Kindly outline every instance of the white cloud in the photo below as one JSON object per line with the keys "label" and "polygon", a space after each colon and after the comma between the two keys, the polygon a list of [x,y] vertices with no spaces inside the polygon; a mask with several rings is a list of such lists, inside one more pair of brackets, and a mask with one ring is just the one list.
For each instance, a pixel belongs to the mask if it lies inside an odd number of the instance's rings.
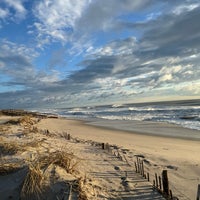
{"label": "white cloud", "polygon": [[[112,29],[118,23],[116,19],[121,16],[124,12],[128,13],[134,11],[142,9],[148,7],[150,0],[142,0],[144,1],[136,0],[135,1],[129,0],[124,1],[118,0],[72,0],[51,0],[53,1],[46,0],[42,0],[36,4],[33,12],[37,20],[34,25],[37,31],[39,46],[40,47],[53,41],[60,42],[64,44],[68,42],[72,45],[78,41],[81,41],[79,46],[83,46],[88,41],[90,36],[95,32],[100,31],[106,31]],[[81,48],[79,52],[83,51]]]}
{"label": "white cloud", "polygon": [[[24,0],[3,0],[7,5],[11,16],[12,14],[11,8],[12,9],[16,10],[15,11],[15,17],[18,19],[24,19],[26,15],[27,12],[24,6],[23,5]],[[13,20],[15,20],[14,18]]]}
{"label": "white cloud", "polygon": [[163,13],[159,12],[154,12],[156,13],[151,13],[147,15],[147,20],[150,20],[148,21],[156,19],[158,17]]}
{"label": "white cloud", "polygon": [[9,13],[7,9],[4,9],[0,8],[0,19],[5,19],[8,15]]}
{"label": "white cloud", "polygon": [[45,38],[49,36],[51,37],[50,39],[63,42],[66,42],[70,40],[70,35],[73,31],[76,21],[81,17],[82,13],[87,5],[90,1],[91,0],[72,0],[74,1],[66,0],[51,0],[53,1],[45,0],[41,0],[36,6],[34,10],[34,14],[38,21],[38,22],[34,24],[38,31],[39,39],[41,38]]}
{"label": "white cloud", "polygon": [[124,40],[119,40],[111,42],[104,46],[99,48],[96,48],[94,52],[92,53],[96,56],[117,56],[130,55],[135,51],[137,50],[138,46],[137,42],[135,37],[131,37]]}
{"label": "white cloud", "polygon": [[30,60],[38,56],[38,53],[34,50],[36,49],[27,46],[23,44],[17,44],[12,42],[5,39],[1,39],[3,40],[0,40],[0,52],[1,56],[18,55],[22,55],[26,57],[26,58]]}
{"label": "white cloud", "polygon": [[58,71],[54,70],[50,70],[47,72],[38,69],[32,64],[32,60],[38,56],[38,53],[35,52],[35,50],[24,45],[20,45],[9,41],[7,40],[0,40],[0,74],[4,76],[3,77],[0,81],[2,83],[6,86],[11,87],[11,91],[12,91],[30,88],[41,88],[49,86],[52,86],[55,82],[59,80],[59,76],[60,74]]}
{"label": "white cloud", "polygon": [[159,78],[159,82],[162,82],[171,81],[173,78],[172,74],[166,74],[164,75]]}
{"label": "white cloud", "polygon": [[191,82],[186,82],[182,84],[180,84],[176,86],[175,85],[175,90],[179,92],[182,92],[182,94],[187,95],[188,95],[188,94],[192,96],[193,95],[197,95],[197,97],[200,93],[200,81],[193,82],[193,81]]}
{"label": "white cloud", "polygon": [[43,74],[40,75],[39,73],[38,78],[40,83],[41,81],[41,83],[50,85],[52,82],[52,84],[57,81],[59,81],[59,77],[60,73],[59,72],[55,70],[51,70],[48,74],[48,75],[43,73]]}
{"label": "white cloud", "polygon": [[200,6],[200,3],[188,3],[190,4],[186,4],[178,5],[178,6],[174,8],[172,12],[177,15],[182,14],[180,13],[191,11],[196,8]]}
{"label": "white cloud", "polygon": [[181,65],[176,65],[178,66],[166,66],[162,67],[162,68],[159,73],[159,77],[160,76],[158,80],[158,82],[164,82],[173,81],[177,81],[177,73],[179,73],[181,71],[182,67]]}

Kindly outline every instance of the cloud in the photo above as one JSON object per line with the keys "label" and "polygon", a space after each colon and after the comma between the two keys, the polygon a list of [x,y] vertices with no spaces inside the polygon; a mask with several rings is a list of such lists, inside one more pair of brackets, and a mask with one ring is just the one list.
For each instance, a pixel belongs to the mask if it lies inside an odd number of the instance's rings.
{"label": "cloud", "polygon": [[187,54],[190,52],[194,52],[197,47],[200,43],[200,28],[198,25],[198,19],[200,16],[200,6],[190,12],[182,13],[176,17],[173,15],[167,15],[163,16],[157,20],[143,26],[151,26],[150,30],[145,33],[142,39],[142,44],[143,48],[153,52],[157,53],[157,55],[161,54],[163,55],[170,56]]}
{"label": "cloud", "polygon": [[0,19],[5,19],[8,15],[9,14],[8,10],[7,10],[0,8]]}
{"label": "cloud", "polygon": [[184,4],[179,5],[175,7],[172,11],[174,14],[178,15],[185,12],[192,11],[194,9],[199,7],[200,5],[200,3],[198,1],[191,3],[190,1],[186,2],[188,1],[184,2]]}
{"label": "cloud", "polygon": [[[112,93],[115,87],[114,80],[122,81],[128,79],[130,80],[125,86],[139,91],[145,91],[152,90],[156,88],[168,87],[174,84],[183,84],[191,80],[198,80],[200,73],[197,60],[199,60],[199,49],[197,45],[199,42],[199,34],[200,32],[198,24],[199,13],[199,6],[193,9],[189,9],[186,13],[180,12],[178,17],[174,18],[174,14],[172,12],[159,17],[158,19],[155,19],[144,24],[145,30],[143,37],[138,41],[133,38],[129,38],[122,40],[116,40],[102,47],[97,49],[91,57],[91,60],[86,60],[82,63],[83,69],[73,74],[70,78],[74,83],[81,83],[85,84],[94,83],[102,90],[108,87],[111,93]],[[97,82],[102,79],[109,80],[111,81],[103,83],[98,85]],[[109,88],[109,84],[114,86]],[[148,26],[147,30],[145,26]]]}
{"label": "cloud", "polygon": [[[149,7],[152,0],[135,1],[127,0],[123,1],[119,0],[112,0],[108,1],[104,0],[76,0],[72,1],[66,0],[54,0],[50,2],[47,0],[43,0],[35,4],[33,11],[34,15],[37,20],[34,24],[35,29],[37,33],[38,47],[42,48],[51,42],[60,42],[64,45],[67,43],[72,45],[71,51],[75,51],[74,54],[78,54],[85,53],[89,47],[94,45],[92,43],[96,40],[95,38],[93,42],[90,37],[94,38],[93,34],[99,31],[107,31],[111,30],[113,26],[117,23],[117,18],[127,12],[128,14],[134,11],[137,11],[145,9]],[[89,43],[86,47],[86,44],[89,40]]]}
{"label": "cloud", "polygon": [[14,43],[7,40],[1,40],[0,43],[0,71],[1,77],[0,84],[1,82],[1,87],[5,87],[10,91],[16,91],[21,90],[28,91],[29,89],[33,89],[41,90],[46,87],[51,85],[55,82],[58,81],[59,74],[60,73],[55,70],[51,69],[47,72],[42,71],[37,69],[32,63],[32,60],[38,56],[38,54],[34,49],[26,47],[25,45],[19,45]]}
{"label": "cloud", "polygon": [[1,56],[8,56],[10,54],[18,54],[23,55],[29,59],[31,60],[32,59],[38,56],[39,55],[37,51],[33,48],[23,44],[17,44],[6,39],[0,39],[0,48]]}
{"label": "cloud", "polygon": [[36,5],[34,9],[34,14],[36,18],[39,21],[34,24],[38,32],[38,39],[41,40],[44,38],[47,39],[47,44],[49,41],[57,41],[65,43],[69,41],[74,30],[73,30],[76,22],[81,16],[84,9],[87,5],[89,2],[89,0],[76,0],[72,1],[68,0],[54,0],[50,2],[50,1],[46,0],[42,0],[37,4]]}
{"label": "cloud", "polygon": [[183,84],[179,85],[175,87],[175,90],[183,95],[199,96],[200,92],[200,82],[199,80],[195,82],[193,81],[187,82]]}
{"label": "cloud", "polygon": [[144,1],[136,0],[135,1],[129,0],[122,1],[118,0],[112,0],[106,1],[108,0],[103,0],[99,1],[92,1],[90,5],[86,9],[81,18],[79,19],[75,28],[83,30],[87,32],[95,31],[100,30],[106,31],[110,29],[116,22],[116,18],[120,16],[125,13],[130,13],[130,12],[142,10],[150,6],[150,0],[142,0]]}
{"label": "cloud", "polygon": [[0,3],[1,8],[0,6],[0,18],[1,18],[7,21],[12,20],[12,21],[16,21],[25,19],[27,12],[27,11],[24,5],[24,0],[14,0],[16,1],[10,0],[2,0],[1,5]]}
{"label": "cloud", "polygon": [[[46,105],[53,106],[79,105],[94,103],[110,103],[113,101],[126,101],[131,100],[137,97],[146,97],[153,94],[158,96],[162,94],[166,96],[170,94],[186,96],[190,94],[199,95],[199,83],[200,71],[199,67],[200,57],[200,28],[198,19],[200,18],[200,8],[198,2],[192,3],[189,1],[159,1],[159,4],[149,0],[143,1],[137,1],[127,0],[123,1],[113,0],[108,1],[104,0],[97,0],[93,1],[87,0],[81,1],[55,0],[51,1],[43,0],[35,3],[33,11],[36,18],[34,25],[39,43],[39,47],[47,47],[53,42],[57,44],[61,43],[62,48],[56,50],[51,54],[48,63],[48,72],[38,68],[33,64],[39,55],[33,48],[17,44],[4,40],[0,40],[0,70],[1,74],[6,75],[0,81],[3,88],[10,87],[9,92],[4,92],[0,93],[0,101],[5,103],[1,106],[26,107],[42,107]],[[77,59],[81,60],[67,75],[63,73],[72,62]],[[131,12],[136,18],[141,11],[144,16],[141,21],[139,17],[132,22],[126,18]],[[100,33],[109,35],[108,38],[112,35],[112,40],[106,43],[107,39],[100,42],[98,38]],[[124,35],[117,40],[114,34],[123,27]],[[151,15],[148,15],[151,8],[153,8]],[[17,8],[12,7],[18,12]],[[65,64],[68,59],[68,65]],[[161,8],[160,13],[157,11]]]}

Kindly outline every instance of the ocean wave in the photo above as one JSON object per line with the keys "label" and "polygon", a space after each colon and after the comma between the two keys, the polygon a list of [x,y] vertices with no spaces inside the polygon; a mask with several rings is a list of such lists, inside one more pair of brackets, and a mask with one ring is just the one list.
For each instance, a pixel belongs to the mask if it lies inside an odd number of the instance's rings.
{"label": "ocean wave", "polygon": [[139,105],[129,104],[125,105],[119,104],[112,105],[103,106],[85,107],[67,108],[63,109],[49,109],[45,112],[58,114],[62,116],[69,117],[82,118],[86,119],[87,118],[98,118],[112,120],[121,120],[154,121],[160,121],[177,124],[187,128],[200,130],[200,124],[199,126],[200,116],[200,106],[198,105],[193,106],[189,105],[159,105]]}

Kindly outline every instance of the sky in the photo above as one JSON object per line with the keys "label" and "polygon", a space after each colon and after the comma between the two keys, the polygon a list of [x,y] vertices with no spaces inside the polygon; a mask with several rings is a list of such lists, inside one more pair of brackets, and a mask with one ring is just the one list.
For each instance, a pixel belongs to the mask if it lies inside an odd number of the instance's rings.
{"label": "sky", "polygon": [[96,105],[173,100],[200,98],[200,4],[199,0],[68,0],[0,0],[0,109],[9,108],[43,108],[76,107]]}

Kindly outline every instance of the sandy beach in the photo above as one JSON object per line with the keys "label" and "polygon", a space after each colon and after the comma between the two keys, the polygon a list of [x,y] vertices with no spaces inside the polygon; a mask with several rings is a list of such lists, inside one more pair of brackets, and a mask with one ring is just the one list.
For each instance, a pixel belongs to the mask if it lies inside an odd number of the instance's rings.
{"label": "sandy beach", "polygon": [[[41,154],[53,153],[62,150],[68,150],[82,162],[78,168],[78,175],[71,177],[72,180],[78,177],[85,177],[83,184],[88,186],[83,189],[87,194],[89,199],[163,199],[159,193],[151,188],[152,186],[155,173],[160,175],[163,170],[168,170],[169,186],[175,196],[181,199],[196,199],[197,187],[200,182],[199,178],[200,172],[200,159],[199,155],[200,147],[200,141],[195,138],[199,132],[168,124],[146,122],[134,125],[137,129],[136,131],[120,130],[120,124],[118,121],[116,128],[113,123],[104,121],[103,125],[98,122],[92,122],[59,118],[48,118],[40,119],[33,117],[27,134],[27,122],[13,125],[6,128],[5,124],[1,125],[1,146],[6,143],[11,143],[15,142],[22,144],[27,144],[37,140],[38,145],[25,148],[21,153],[17,153],[11,156],[2,154],[1,159],[2,163],[10,159],[20,159],[27,160],[27,158],[34,160]],[[150,176],[150,182],[143,178],[136,172],[134,164],[137,155],[144,161],[144,166],[145,172],[149,172]],[[69,177],[69,174],[64,174],[60,168],[56,167],[56,171],[59,181],[64,177]],[[111,152],[104,151],[99,144],[108,142],[112,147]],[[5,187],[1,189],[0,194],[7,199],[8,199],[4,191],[9,189]],[[1,187],[5,182],[6,178],[5,174],[0,180]],[[115,155],[115,151],[124,157],[120,160]],[[1,116],[0,120],[9,120],[6,116]],[[167,132],[171,132],[168,134],[159,134]],[[49,183],[51,178],[45,181]],[[121,123],[122,129],[125,124]],[[70,133],[71,139],[67,138]],[[194,134],[194,139],[190,136]],[[182,133],[183,137],[179,137]]]}
{"label": "sandy beach", "polygon": [[[140,133],[132,133],[124,131],[108,129],[102,126],[100,127],[90,125],[92,124],[97,125],[97,123],[91,123],[89,125],[83,121],[70,120],[60,119],[56,120],[48,119],[47,120],[43,120],[39,126],[48,128],[51,131],[65,131],[76,137],[87,140],[92,140],[100,142],[106,142],[118,145],[122,148],[129,149],[134,155],[141,154],[144,156],[148,164],[145,166],[152,171],[152,175],[156,171],[160,171],[160,172],[164,169],[168,169],[170,178],[170,184],[172,188],[180,197],[180,199],[195,199],[196,195],[197,187],[200,181],[199,179],[200,171],[200,159],[199,155],[200,149],[200,141],[191,140],[176,138],[176,134],[172,137],[163,137],[147,135],[154,130],[155,134],[162,133],[162,131],[167,131],[166,125],[168,127],[168,131],[171,132],[173,131],[180,134],[181,133],[184,135],[189,135],[194,132],[197,133],[198,131],[191,130],[182,128],[174,125],[158,124],[154,123],[154,126],[148,130],[147,134],[145,134],[146,126],[143,126],[144,128],[140,125]],[[158,132],[155,131],[157,127]],[[142,132],[144,134],[139,134]]]}

